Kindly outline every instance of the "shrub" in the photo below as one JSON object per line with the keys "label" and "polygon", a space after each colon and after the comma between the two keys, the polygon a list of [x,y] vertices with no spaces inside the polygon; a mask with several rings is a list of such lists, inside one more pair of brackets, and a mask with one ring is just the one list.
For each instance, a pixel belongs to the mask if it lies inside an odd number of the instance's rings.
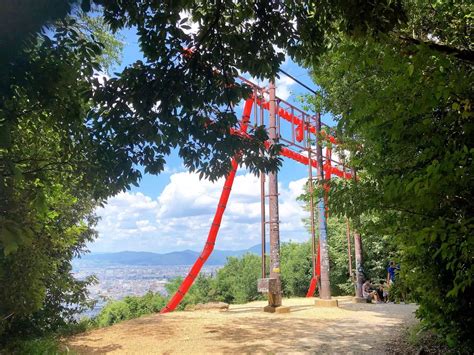
{"label": "shrub", "polygon": [[159,312],[165,306],[165,298],[158,293],[149,292],[142,297],[132,296],[127,296],[122,300],[109,302],[93,320],[94,324],[99,327],[102,327],[112,325],[121,321],[139,317],[143,315]]}
{"label": "shrub", "polygon": [[131,314],[129,305],[124,301],[112,301],[107,304],[101,311],[95,319],[97,326],[102,327],[115,324],[121,321],[126,320],[131,318]]}
{"label": "shrub", "polygon": [[261,259],[257,255],[248,253],[240,258],[232,257],[228,258],[227,264],[217,272],[216,281],[215,285],[216,289],[215,293],[218,300],[230,303],[243,303],[263,298],[262,295],[257,292],[257,281],[261,276]]}

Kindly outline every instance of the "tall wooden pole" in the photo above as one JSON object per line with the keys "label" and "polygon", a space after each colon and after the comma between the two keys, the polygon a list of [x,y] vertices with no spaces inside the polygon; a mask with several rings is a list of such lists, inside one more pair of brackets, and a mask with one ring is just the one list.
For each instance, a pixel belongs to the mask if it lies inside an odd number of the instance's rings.
{"label": "tall wooden pole", "polygon": [[[319,234],[321,268],[320,297],[322,299],[331,299],[330,283],[329,276],[329,257],[327,239],[327,227],[326,216],[325,201],[323,196],[321,196],[318,201],[318,212]],[[318,165],[318,179],[322,187],[324,183],[323,159],[321,139],[321,116],[318,112],[316,119],[316,130],[319,135],[317,138],[316,152]]]}
{"label": "tall wooden pole", "polygon": [[[274,292],[269,292],[269,306],[276,307],[281,306],[282,302],[281,282],[280,273],[280,246],[279,223],[278,189],[278,176],[277,172],[271,172],[268,174],[269,188],[269,206],[270,240],[270,278],[274,278],[276,281]],[[276,97],[274,80],[272,80],[269,87],[270,103],[269,101],[270,107],[269,128],[268,132],[270,141],[273,144],[278,143],[276,115]]]}
{"label": "tall wooden pole", "polygon": [[316,279],[316,238],[315,229],[314,206],[314,199],[313,195],[314,191],[313,186],[313,177],[312,154],[312,150],[309,129],[307,130],[308,138],[307,142],[308,146],[308,163],[309,161],[308,168],[308,190],[310,198],[309,205],[310,203],[310,227],[311,237],[312,259],[312,277]]}
{"label": "tall wooden pole", "polygon": [[[265,279],[267,270],[266,265],[266,207],[265,180],[266,180],[264,171],[260,171],[260,180],[261,202],[261,277]],[[256,89],[254,89],[253,94],[253,104],[255,123],[256,125],[260,124],[260,126],[264,126],[264,119],[263,108],[258,109],[258,105],[257,101],[258,93]],[[258,114],[260,110],[260,115]]]}
{"label": "tall wooden pole", "polygon": [[362,245],[361,240],[361,236],[359,232],[355,230],[354,233],[354,246],[355,250],[356,272],[356,298],[362,298],[363,296],[362,289],[364,281],[363,266]]}
{"label": "tall wooden pole", "polygon": [[347,238],[348,254],[348,270],[351,280],[353,279],[352,262],[351,242],[350,231],[350,223],[348,218],[346,216],[346,234]]}
{"label": "tall wooden pole", "polygon": [[[363,258],[362,242],[360,233],[354,229],[354,246],[355,252],[356,274],[356,298],[363,298],[363,294],[362,289],[364,281]],[[352,173],[354,181],[356,181],[356,173],[355,169],[352,169]]]}

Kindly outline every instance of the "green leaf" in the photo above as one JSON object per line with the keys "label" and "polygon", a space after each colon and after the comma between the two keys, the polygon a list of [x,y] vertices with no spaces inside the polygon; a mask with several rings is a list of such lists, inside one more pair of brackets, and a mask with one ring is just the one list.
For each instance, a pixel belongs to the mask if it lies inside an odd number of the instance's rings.
{"label": "green leaf", "polygon": [[19,239],[17,235],[13,234],[11,230],[4,227],[0,228],[0,241],[3,247],[3,252],[5,256],[7,256],[15,252],[18,248],[19,247],[18,242]]}

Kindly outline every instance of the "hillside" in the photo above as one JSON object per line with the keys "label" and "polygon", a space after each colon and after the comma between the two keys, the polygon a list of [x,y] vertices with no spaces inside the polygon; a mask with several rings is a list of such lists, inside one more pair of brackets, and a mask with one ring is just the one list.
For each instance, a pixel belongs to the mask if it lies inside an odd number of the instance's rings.
{"label": "hillside", "polygon": [[[115,265],[155,266],[158,265],[192,265],[200,254],[200,252],[188,250],[174,252],[159,254],[161,253],[146,252],[126,251],[114,253],[92,253],[83,255],[80,259],[75,259],[73,263],[76,267],[85,266],[93,266],[97,267]],[[237,257],[244,255],[246,253],[252,253],[259,254],[261,246],[256,245],[250,248],[241,250],[214,250],[210,257],[206,263],[208,265],[224,265],[228,257],[232,256]]]}
{"label": "hillside", "polygon": [[285,299],[284,304],[291,307],[291,314],[269,314],[261,311],[266,301],[259,301],[241,305],[231,305],[229,310],[224,312],[214,311],[177,312],[162,315],[157,314],[123,322],[113,326],[96,330],[67,339],[66,344],[69,349],[80,354],[101,353],[128,354],[135,353],[158,354],[259,353],[350,353],[381,354],[394,351],[392,347],[400,345],[398,340],[407,327],[417,322],[414,317],[415,305],[395,304],[354,304],[348,297],[340,299],[340,308],[315,308],[313,299],[301,298]]}

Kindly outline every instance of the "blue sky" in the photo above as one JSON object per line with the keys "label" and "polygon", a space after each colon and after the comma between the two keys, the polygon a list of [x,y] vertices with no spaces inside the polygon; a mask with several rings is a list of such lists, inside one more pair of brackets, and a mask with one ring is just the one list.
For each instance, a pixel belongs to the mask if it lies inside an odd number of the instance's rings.
{"label": "blue sky", "polygon": [[[101,219],[97,227],[99,238],[88,246],[92,252],[114,252],[126,250],[140,251],[167,252],[187,249],[200,250],[205,243],[223,183],[222,179],[213,184],[185,171],[177,154],[173,153],[168,159],[165,172],[157,176],[145,175],[139,186],[111,198],[105,207],[96,210]],[[216,244],[217,249],[244,249],[260,243],[260,190],[258,178],[240,168],[237,176]],[[307,167],[286,158],[279,174],[281,235],[281,241],[306,241],[309,237],[302,221],[307,214],[296,199],[301,193],[307,177]],[[122,62],[114,71],[119,71],[142,57],[134,30],[129,29],[122,32],[125,43]],[[298,106],[296,98],[309,92],[289,78],[282,76],[277,82],[277,95]],[[315,87],[310,78],[307,70],[287,59],[281,68],[310,87]]]}

